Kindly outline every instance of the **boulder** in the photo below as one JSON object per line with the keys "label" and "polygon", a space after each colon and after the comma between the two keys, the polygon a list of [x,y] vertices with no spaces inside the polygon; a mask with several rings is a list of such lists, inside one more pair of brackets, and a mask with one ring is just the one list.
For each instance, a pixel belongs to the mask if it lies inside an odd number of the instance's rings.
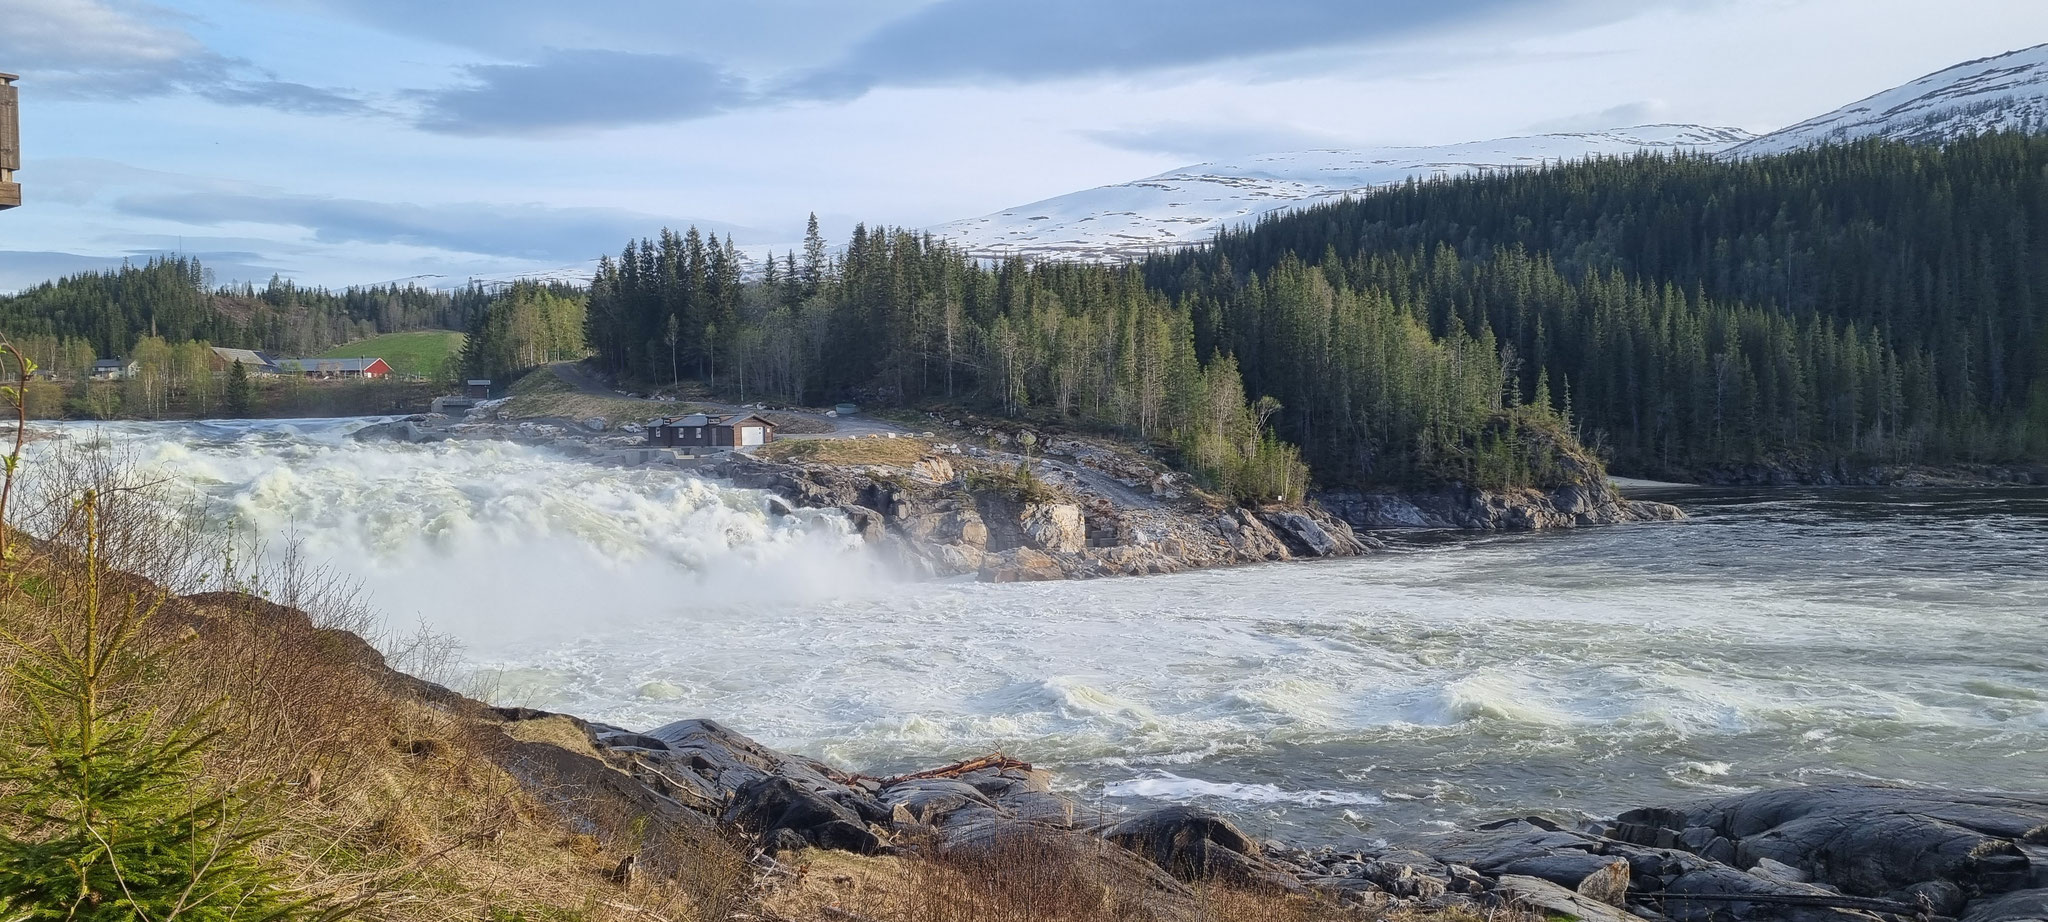
{"label": "boulder", "polygon": [[1335,540],[1311,518],[1300,512],[1285,510],[1261,512],[1260,517],[1286,545],[1294,555],[1304,557],[1328,557],[1337,553],[1338,546]]}
{"label": "boulder", "polygon": [[1262,859],[1260,846],[1226,819],[1210,811],[1185,805],[1161,808],[1119,822],[1101,832],[1105,839],[1140,855],[1180,880],[1195,881],[1220,878],[1246,884],[1266,884],[1295,890],[1300,886],[1276,865]]}
{"label": "boulder", "polygon": [[739,787],[721,820],[755,836],[770,853],[805,847],[873,854],[881,844],[856,813],[837,802],[811,790],[807,790],[782,777],[766,776]]}
{"label": "boulder", "polygon": [[846,517],[856,533],[870,543],[879,542],[886,533],[885,521],[879,512],[864,506],[848,504],[837,507]]}
{"label": "boulder", "polygon": [[1602,901],[1592,899],[1544,879],[1514,875],[1503,875],[1497,883],[1498,891],[1521,904],[1540,911],[1544,914],[1562,916],[1587,922],[1643,922],[1642,917]]}
{"label": "boulder", "polygon": [[2013,892],[1973,902],[1962,916],[1959,922],[2048,922],[2048,889],[2032,889]]}
{"label": "boulder", "polygon": [[1026,547],[985,555],[978,576],[979,581],[998,583],[1059,580],[1067,578],[1067,572],[1055,559],[1045,553]]}
{"label": "boulder", "polygon": [[911,471],[914,476],[933,483],[948,483],[954,480],[957,474],[953,465],[948,459],[936,455],[925,457],[912,464]]}
{"label": "boulder", "polygon": [[2048,838],[2048,796],[1981,794],[1873,786],[1831,786],[1777,790],[1663,808],[1630,811],[1619,816],[1614,834],[1625,841],[1699,848],[1695,843],[1723,837],[1733,844],[1735,866],[1752,869],[1767,860],[1811,875],[1813,880],[1855,895],[1890,898],[1926,881],[1948,881],[1968,893],[1992,895],[2036,886],[2034,864],[2022,845],[2032,837]]}
{"label": "boulder", "polygon": [[1292,559],[1285,545],[1271,529],[1247,510],[1239,508],[1218,516],[1212,520],[1212,527],[1224,540],[1241,561],[1272,561]]}
{"label": "boulder", "polygon": [[1087,533],[1084,516],[1079,506],[1065,503],[1029,504],[1025,506],[1021,522],[1021,528],[1027,542],[1036,549],[1054,553],[1072,553],[1082,551],[1087,545]]}

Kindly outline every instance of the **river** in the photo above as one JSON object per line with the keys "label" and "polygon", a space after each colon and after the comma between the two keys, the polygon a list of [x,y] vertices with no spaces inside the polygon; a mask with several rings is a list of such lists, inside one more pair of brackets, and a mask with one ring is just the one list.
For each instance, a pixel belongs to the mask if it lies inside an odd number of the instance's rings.
{"label": "river", "polygon": [[1072,793],[1105,811],[1183,800],[1216,807],[1258,831],[1308,841],[1406,837],[1476,820],[1535,812],[1569,816],[1767,786],[1840,780],[1893,780],[1959,787],[2038,789],[2048,773],[2048,490],[1685,489],[1645,496],[1681,504],[1688,522],[1515,536],[1404,535],[1391,551],[1356,560],[1268,565],[1149,578],[1015,585],[899,581],[886,576],[834,514],[771,518],[760,495],[660,470],[599,468],[540,449],[502,443],[360,444],[345,437],[360,421],[109,425],[107,432],[261,536],[302,538],[307,553],[351,575],[398,625],[417,619],[462,641],[468,679],[499,702],[560,710],[637,729],[707,715],[771,744],[879,775],[997,750],[1053,768]]}

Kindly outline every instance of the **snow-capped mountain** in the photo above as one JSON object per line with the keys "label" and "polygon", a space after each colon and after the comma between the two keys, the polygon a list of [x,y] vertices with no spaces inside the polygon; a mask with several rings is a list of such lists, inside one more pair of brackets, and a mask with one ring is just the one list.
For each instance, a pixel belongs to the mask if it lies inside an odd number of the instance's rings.
{"label": "snow-capped mountain", "polygon": [[2001,55],[1962,63],[1727,150],[1729,157],[1777,154],[1817,144],[1879,136],[1912,143],[1939,143],[1976,133],[1999,130],[2048,131],[2048,43]]}
{"label": "snow-capped mountain", "polygon": [[1436,146],[1312,151],[1258,155],[1231,161],[1198,164],[1148,178],[1071,193],[981,217],[952,222],[931,229],[975,255],[989,257],[1022,255],[1104,260],[1135,258],[1149,251],[1205,242],[1221,229],[1253,221],[1272,212],[1315,205],[1409,179],[1526,168],[1595,156],[1681,150],[1717,152],[1756,138],[1740,129],[1677,125],[1648,125],[1600,132],[1553,134]]}

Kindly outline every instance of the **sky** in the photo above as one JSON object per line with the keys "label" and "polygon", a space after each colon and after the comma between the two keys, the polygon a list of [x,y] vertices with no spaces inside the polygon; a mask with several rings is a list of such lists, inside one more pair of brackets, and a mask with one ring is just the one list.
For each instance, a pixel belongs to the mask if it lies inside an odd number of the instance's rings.
{"label": "sky", "polygon": [[286,277],[330,287],[416,278],[435,285],[581,266],[637,237],[692,223],[752,247],[792,245],[813,211],[834,238],[858,221],[920,228],[1219,157],[1310,148],[1427,144],[1671,121],[1771,131],[1953,64],[2048,41],[2048,4],[2031,0],[906,0],[155,0],[0,0],[0,71],[21,74],[24,207],[0,213],[0,291],[172,250],[201,257],[220,282]]}

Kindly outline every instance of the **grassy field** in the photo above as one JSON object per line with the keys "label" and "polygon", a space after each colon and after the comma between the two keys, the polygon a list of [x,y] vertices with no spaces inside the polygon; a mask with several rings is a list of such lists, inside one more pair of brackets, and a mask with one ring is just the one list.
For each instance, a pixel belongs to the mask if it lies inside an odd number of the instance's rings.
{"label": "grassy field", "polygon": [[909,438],[889,439],[804,439],[773,442],[759,450],[760,456],[777,461],[813,461],[832,464],[864,464],[901,467],[909,467],[931,452],[931,444],[921,439]]}
{"label": "grassy field", "polygon": [[452,363],[463,347],[465,336],[462,332],[435,330],[385,334],[330,349],[319,354],[314,358],[382,358],[391,366],[395,374],[435,377]]}

